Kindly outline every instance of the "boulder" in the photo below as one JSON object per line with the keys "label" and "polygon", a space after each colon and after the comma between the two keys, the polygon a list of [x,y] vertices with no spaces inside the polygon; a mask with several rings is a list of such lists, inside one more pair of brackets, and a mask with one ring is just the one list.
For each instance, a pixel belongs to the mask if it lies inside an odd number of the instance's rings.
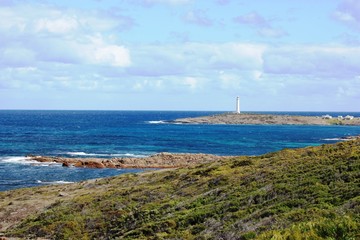
{"label": "boulder", "polygon": [[68,162],[63,162],[62,165],[64,167],[71,167],[71,164]]}
{"label": "boulder", "polygon": [[80,161],[79,161],[75,163],[74,166],[75,167],[85,167],[85,166],[84,162]]}
{"label": "boulder", "polygon": [[88,161],[83,163],[85,163],[85,166],[83,167],[92,168],[105,168],[104,164],[100,162],[94,161]]}

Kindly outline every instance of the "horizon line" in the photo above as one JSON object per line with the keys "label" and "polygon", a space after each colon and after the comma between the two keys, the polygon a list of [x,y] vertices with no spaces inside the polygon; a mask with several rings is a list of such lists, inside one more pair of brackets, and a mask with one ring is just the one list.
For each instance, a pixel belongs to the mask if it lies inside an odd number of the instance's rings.
{"label": "horizon line", "polygon": [[[12,109],[8,108],[10,109],[0,109],[0,111],[135,111],[141,112],[148,111],[157,111],[178,112],[185,112],[183,111],[190,112],[235,112],[237,111],[231,110],[188,110],[180,109],[176,110],[164,109],[131,109],[133,110],[127,109],[19,109]],[[242,113],[257,112],[331,112],[335,113],[338,112],[353,112],[357,113],[360,112],[360,110],[356,111],[352,110],[340,110],[342,111],[336,110],[243,110]]]}

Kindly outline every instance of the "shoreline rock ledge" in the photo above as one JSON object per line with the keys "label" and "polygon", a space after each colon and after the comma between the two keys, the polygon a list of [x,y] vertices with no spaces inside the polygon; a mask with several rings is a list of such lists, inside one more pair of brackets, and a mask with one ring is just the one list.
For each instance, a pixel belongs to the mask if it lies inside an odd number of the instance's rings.
{"label": "shoreline rock ledge", "polygon": [[354,118],[350,120],[334,118],[330,119],[326,119],[319,116],[303,116],[287,115],[267,114],[245,113],[237,114],[239,113],[225,113],[223,114],[190,118],[184,118],[173,120],[172,123],[179,124],[223,124],[246,125],[353,125],[360,126],[360,118]]}
{"label": "shoreline rock ledge", "polygon": [[230,158],[230,156],[219,156],[208,154],[187,154],[169,153],[163,152],[148,157],[140,158],[103,158],[75,158],[48,156],[41,156],[27,155],[31,160],[39,162],[45,162],[60,163],[64,167],[72,167],[95,168],[175,168],[191,166],[204,163],[207,163],[227,158]]}

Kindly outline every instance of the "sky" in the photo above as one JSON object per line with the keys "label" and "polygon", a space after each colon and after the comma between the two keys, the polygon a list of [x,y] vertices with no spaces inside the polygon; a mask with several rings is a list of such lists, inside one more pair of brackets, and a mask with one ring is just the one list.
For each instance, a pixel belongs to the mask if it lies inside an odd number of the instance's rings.
{"label": "sky", "polygon": [[0,0],[0,109],[111,110],[181,110],[228,111],[235,110],[235,98],[240,95],[242,111],[360,111],[360,0],[306,0],[300,1],[278,0],[105,0]]}

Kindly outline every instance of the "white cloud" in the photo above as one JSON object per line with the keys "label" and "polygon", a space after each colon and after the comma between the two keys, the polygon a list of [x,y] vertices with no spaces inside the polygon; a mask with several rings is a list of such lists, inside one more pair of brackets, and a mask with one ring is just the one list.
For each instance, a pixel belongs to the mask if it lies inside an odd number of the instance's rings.
{"label": "white cloud", "polygon": [[250,25],[256,27],[268,27],[270,24],[266,19],[257,13],[256,12],[252,12],[247,14],[238,16],[234,18],[234,22],[241,24]]}
{"label": "white cloud", "polygon": [[[119,95],[130,94],[149,94],[149,96],[165,96],[223,95],[240,95],[254,99],[265,99],[271,97],[278,97],[284,100],[286,96],[297,96],[297,100],[306,100],[309,95],[313,99],[324,99],[329,95],[341,98],[360,99],[360,48],[355,45],[274,45],[262,43],[238,42],[213,43],[207,42],[190,42],[184,32],[184,42],[176,43],[130,44],[124,45],[118,40],[122,33],[119,29],[126,30],[132,23],[130,18],[122,16],[120,12],[81,11],[58,8],[46,5],[16,5],[12,8],[4,7],[0,9],[0,61],[0,89],[16,89],[18,93],[41,92],[87,92]],[[254,27],[259,34],[270,37],[279,37],[287,33],[273,27],[267,19],[253,14],[242,18],[243,24]],[[193,12],[190,16],[192,23],[206,26],[213,23],[207,17],[206,12]],[[148,1],[147,4],[184,4],[191,1]],[[341,10],[349,16],[343,17],[343,21],[356,21],[356,13]],[[216,1],[221,4],[228,1]]]}
{"label": "white cloud", "polygon": [[247,14],[238,16],[233,19],[234,22],[238,24],[247,25],[257,29],[258,36],[259,35],[263,37],[278,38],[283,37],[287,35],[286,31],[280,28],[276,28],[272,26],[271,21],[266,19],[262,16],[260,15],[256,12],[252,12]]}
{"label": "white cloud", "polygon": [[54,19],[38,19],[35,25],[36,32],[47,31],[50,33],[61,34],[65,34],[78,29],[78,25],[79,25],[76,19],[72,17],[64,16],[62,16],[62,17]]}
{"label": "white cloud", "polygon": [[199,86],[199,80],[193,77],[187,77],[183,80],[183,84],[187,87],[188,87],[192,90],[196,90]]}
{"label": "white cloud", "polygon": [[358,64],[360,61],[360,47],[332,46],[287,46],[285,47],[272,48],[264,54],[264,68],[265,72],[273,74],[292,74],[309,76],[339,78],[349,77],[352,78],[360,75],[360,65]]}
{"label": "white cloud", "polygon": [[209,18],[204,10],[200,10],[199,9],[195,10],[192,10],[187,12],[183,17],[184,20],[188,23],[194,24],[196,25],[208,27],[213,25],[213,21]]}
{"label": "white cloud", "polygon": [[24,17],[22,13],[18,13],[15,11],[11,9],[13,8],[3,7],[5,8],[0,8],[0,16],[2,20],[0,22],[0,31],[3,32],[9,31],[17,33],[18,32],[23,32],[25,29],[27,25],[27,21],[26,17]]}
{"label": "white cloud", "polygon": [[[88,62],[94,64],[98,64],[114,66],[119,67],[128,67],[131,63],[129,50],[122,46],[114,45],[106,43],[103,39],[98,37],[93,37],[95,38],[91,38],[91,42],[85,47],[82,50],[87,58]],[[81,48],[81,46],[78,47]]]}
{"label": "white cloud", "polygon": [[10,46],[6,48],[0,49],[0,60],[1,58],[0,64],[0,68],[3,67],[26,67],[31,66],[36,58],[36,56],[35,52],[30,49],[29,49],[19,46],[13,45],[15,46]]}
{"label": "white cloud", "polygon": [[95,50],[95,63],[97,63],[110,64],[108,65],[123,67],[128,66],[131,64],[129,51],[125,47],[113,45],[107,45],[109,46],[99,47]]}
{"label": "white cloud", "polygon": [[34,4],[0,8],[0,18],[3,19],[0,24],[0,33],[2,37],[0,48],[0,54],[3,60],[0,67],[14,66],[15,62],[19,65],[23,66],[24,64],[35,65],[46,62],[51,63],[86,64],[97,64],[121,67],[129,66],[131,62],[129,50],[117,42],[111,31],[118,30],[120,26],[128,27],[127,23],[120,22],[125,18],[118,14],[113,12],[108,16],[98,11],[92,11],[86,12],[63,9],[59,9],[52,6]]}
{"label": "white cloud", "polygon": [[358,31],[360,31],[360,1],[356,0],[342,0],[342,1],[339,5],[336,11],[334,12],[333,17],[337,20],[357,30]]}
{"label": "white cloud", "polygon": [[202,74],[207,71],[230,69],[248,70],[261,69],[262,63],[262,55],[266,48],[266,46],[259,44],[237,43],[216,44],[198,43],[184,43],[173,45],[147,45],[135,46],[131,49],[132,55],[132,65],[127,69],[128,75],[148,77],[171,76],[185,76],[197,74]]}

